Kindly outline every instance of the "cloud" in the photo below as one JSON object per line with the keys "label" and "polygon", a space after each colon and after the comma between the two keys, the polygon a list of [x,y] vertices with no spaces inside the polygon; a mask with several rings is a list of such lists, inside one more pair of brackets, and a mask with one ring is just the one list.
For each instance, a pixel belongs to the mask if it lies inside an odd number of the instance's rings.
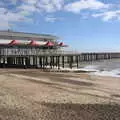
{"label": "cloud", "polygon": [[22,6],[20,6],[20,9],[30,11],[36,12],[34,11],[39,12],[45,12],[50,13],[51,12],[55,12],[62,9],[62,7],[64,4],[64,0],[26,0]]}
{"label": "cloud", "polygon": [[1,19],[0,25],[0,29],[4,27],[6,29],[10,28],[11,27],[11,23],[14,22],[20,22],[25,21],[29,21],[29,18],[25,17],[25,15],[23,15],[19,12],[14,12],[8,11],[8,10],[4,8],[0,8],[0,21]]}
{"label": "cloud", "polygon": [[87,10],[85,9],[92,10],[97,10],[102,9],[109,8],[110,5],[108,4],[104,4],[104,3],[97,0],[78,0],[80,1],[73,2],[66,5],[65,6],[64,8],[66,9],[64,10],[75,13],[80,13],[82,9],[83,10]]}
{"label": "cloud", "polygon": [[12,4],[16,5],[18,0],[11,0],[11,4]]}
{"label": "cloud", "polygon": [[95,14],[91,15],[95,18],[99,18],[98,17],[102,18],[103,21],[116,20],[120,20],[120,10],[116,10],[114,11],[109,11],[102,13]]}
{"label": "cloud", "polygon": [[58,17],[60,18],[51,16],[46,16],[45,19],[46,22],[51,22],[52,23],[56,21],[60,21],[64,19],[62,18]]}
{"label": "cloud", "polygon": [[1,22],[0,23],[0,30],[5,30],[10,28],[10,27],[7,21],[3,21]]}
{"label": "cloud", "polygon": [[20,6],[19,9],[21,9],[23,11],[30,12],[34,12],[39,10],[33,5],[30,5],[24,4]]}
{"label": "cloud", "polygon": [[[0,27],[6,26],[4,27],[7,28],[11,27],[11,24],[13,27],[16,23],[21,22],[28,22],[33,21],[34,18],[30,17],[35,12],[40,13],[44,12],[49,13],[55,12],[61,10],[62,10],[62,8],[64,4],[64,0],[3,0],[5,1],[1,2],[2,8],[0,8],[0,16],[1,22]],[[56,18],[51,16],[47,16],[46,18],[45,16],[45,21],[50,22],[54,22],[58,20],[60,20],[60,18]],[[12,8],[8,8],[12,5],[13,5]]]}
{"label": "cloud", "polygon": [[[7,28],[8,28],[15,25],[16,23],[21,22],[25,22],[36,21],[35,19],[39,18],[40,17],[36,17],[34,18],[34,13],[36,13],[35,15],[39,15],[39,14],[43,13],[42,16],[46,22],[52,22],[59,21],[63,20],[63,18],[51,16],[51,12],[54,16],[54,13],[60,11],[65,12],[82,13],[80,14],[79,14],[82,19],[85,19],[92,15],[94,18],[100,17],[105,21],[110,20],[115,18],[120,19],[119,17],[120,11],[111,11],[105,12],[104,10],[108,10],[110,9],[112,10],[110,6],[112,5],[110,4],[106,4],[102,2],[99,0],[71,0],[71,2],[68,0],[2,0],[0,2],[0,21],[1,19],[0,25],[0,29],[3,28],[4,25],[6,29]],[[102,13],[95,14],[92,14],[97,11],[98,12],[102,12]],[[94,12],[92,13],[88,11],[90,10],[94,10]],[[81,12],[83,10],[87,10],[87,15],[85,11]],[[101,11],[103,10],[103,12]]]}
{"label": "cloud", "polygon": [[57,18],[53,17],[47,17],[49,16],[45,17],[45,21],[48,22],[54,22],[58,19]]}

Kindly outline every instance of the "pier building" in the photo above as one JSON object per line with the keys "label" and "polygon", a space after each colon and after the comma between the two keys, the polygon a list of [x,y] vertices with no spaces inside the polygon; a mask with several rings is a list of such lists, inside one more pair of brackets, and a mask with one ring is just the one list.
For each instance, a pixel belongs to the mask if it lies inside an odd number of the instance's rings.
{"label": "pier building", "polygon": [[62,42],[58,42],[58,40],[59,38],[53,35],[45,34],[26,33],[22,32],[4,31],[0,31],[0,67],[4,68],[7,67],[13,67],[18,68],[16,67],[25,68],[40,68],[44,69],[47,68],[51,68],[57,67],[59,70],[61,66],[62,68],[66,67],[73,68],[73,66],[79,68],[79,64],[82,62],[91,62],[93,61],[100,60],[120,58],[120,53],[111,52],[95,53],[80,53],[68,52],[64,51],[64,47],[68,47]]}

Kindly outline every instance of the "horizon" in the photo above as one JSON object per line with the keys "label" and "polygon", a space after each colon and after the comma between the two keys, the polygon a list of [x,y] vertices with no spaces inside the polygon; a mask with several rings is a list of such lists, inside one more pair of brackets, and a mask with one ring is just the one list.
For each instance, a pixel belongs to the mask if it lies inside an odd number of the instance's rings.
{"label": "horizon", "polygon": [[56,0],[58,1],[52,0],[4,0],[0,1],[0,17],[1,21],[0,26],[0,30],[7,30],[9,29],[18,32],[25,32],[29,33],[46,34],[54,35],[61,38],[60,39],[59,41],[63,41],[66,44],[70,46],[68,49],[81,52],[120,52],[120,46],[119,48],[120,40],[119,41],[120,35],[119,33],[120,29],[120,1],[108,0],[110,1],[98,0],[65,0]]}

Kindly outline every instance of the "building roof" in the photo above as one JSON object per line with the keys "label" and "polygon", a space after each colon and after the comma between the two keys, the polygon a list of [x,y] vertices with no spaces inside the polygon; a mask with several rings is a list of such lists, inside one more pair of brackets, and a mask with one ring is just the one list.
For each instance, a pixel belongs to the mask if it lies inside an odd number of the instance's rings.
{"label": "building roof", "polygon": [[13,40],[8,44],[11,45],[17,45],[18,43],[18,41],[17,40]]}
{"label": "building roof", "polygon": [[58,37],[53,35],[47,34],[40,34],[32,33],[18,32],[8,31],[10,30],[6,31],[0,31],[0,36],[6,36],[19,37],[23,37],[28,38],[39,39],[37,40],[42,39],[50,39],[55,40],[60,39]]}
{"label": "building roof", "polygon": [[29,45],[34,46],[38,46],[40,45],[35,42],[37,41],[31,40],[29,44]]}
{"label": "building roof", "polygon": [[51,42],[49,41],[44,45],[48,47],[54,46],[55,45]]}
{"label": "building roof", "polygon": [[58,46],[63,47],[68,47],[68,45],[66,45],[62,42],[58,44],[60,45]]}

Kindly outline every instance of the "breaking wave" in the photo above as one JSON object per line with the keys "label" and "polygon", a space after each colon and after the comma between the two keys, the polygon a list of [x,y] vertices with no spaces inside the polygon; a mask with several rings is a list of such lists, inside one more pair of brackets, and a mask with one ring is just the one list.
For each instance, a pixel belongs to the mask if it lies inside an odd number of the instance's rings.
{"label": "breaking wave", "polygon": [[102,68],[98,65],[89,65],[87,66],[86,66],[82,68],[78,69],[80,70],[88,72],[91,72],[89,74],[93,75],[102,76],[107,76],[116,77],[120,77],[120,68],[115,69],[111,70],[104,68]]}
{"label": "breaking wave", "polygon": [[113,69],[115,70],[107,71],[99,71],[92,73],[92,74],[100,76],[107,76],[116,77],[120,77],[120,69]]}
{"label": "breaking wave", "polygon": [[83,68],[78,69],[84,71],[89,72],[95,72],[99,71],[98,68],[98,66],[96,65],[90,65],[86,66]]}

